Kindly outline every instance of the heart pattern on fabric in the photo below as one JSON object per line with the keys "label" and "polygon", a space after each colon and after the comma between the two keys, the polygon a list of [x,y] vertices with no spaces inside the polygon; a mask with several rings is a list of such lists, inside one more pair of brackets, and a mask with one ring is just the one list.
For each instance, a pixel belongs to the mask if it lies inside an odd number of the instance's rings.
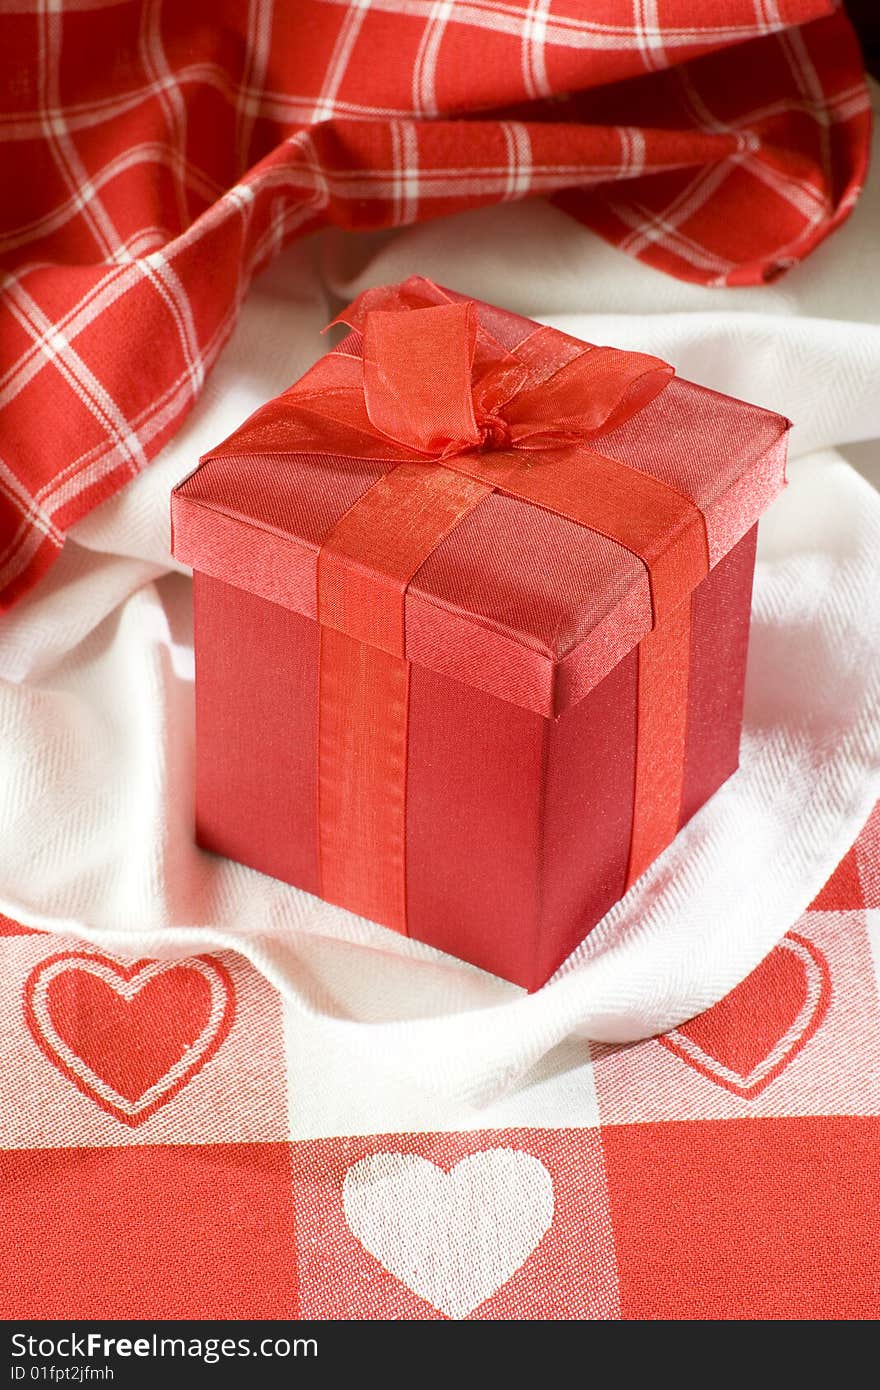
{"label": "heart pattern on fabric", "polygon": [[744,1099],[754,1098],[784,1071],[817,1031],[827,1012],[831,996],[831,978],[826,959],[813,942],[791,931],[744,981],[709,1010],[657,1040],[708,1080]]}
{"label": "heart pattern on fabric", "polygon": [[545,1166],[532,1154],[507,1148],[494,1148],[465,1157],[448,1171],[417,1155],[382,1151],[360,1160],[347,1171],[343,1187],[343,1205],[349,1229],[364,1248],[402,1284],[451,1319],[463,1319],[507,1282],[536,1248],[552,1223],[554,1212],[553,1182]]}
{"label": "heart pattern on fabric", "polygon": [[225,1040],[234,1019],[235,999],[231,977],[219,961],[208,955],[177,961],[139,960],[129,965],[104,955],[86,951],[71,951],[54,955],[37,964],[24,985],[24,1009],[27,1025],[37,1045],[58,1070],[97,1105],[126,1125],[137,1127],[168,1102],[207,1064]]}

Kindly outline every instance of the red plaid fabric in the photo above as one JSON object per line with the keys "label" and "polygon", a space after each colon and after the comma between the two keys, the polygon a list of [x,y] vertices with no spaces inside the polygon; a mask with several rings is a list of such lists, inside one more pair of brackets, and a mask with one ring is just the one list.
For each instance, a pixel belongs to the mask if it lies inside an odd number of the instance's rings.
{"label": "red plaid fabric", "polygon": [[546,195],[629,254],[671,274],[713,285],[753,284],[772,278],[804,256],[848,214],[864,177],[870,116],[856,39],[830,0],[485,0],[190,0],[183,6],[148,0],[10,0],[0,10],[0,170],[6,195],[0,215],[0,433],[0,603],[8,607],[57,556],[67,527],[141,470],[180,424],[225,341],[251,278],[287,240],[329,223],[356,229],[390,227],[534,194]]}
{"label": "red plaid fabric", "polygon": [[5,1198],[0,1243],[0,1316],[7,1318],[177,1318],[512,1319],[873,1318],[880,1314],[880,807],[809,911],[747,979],[710,1011],[662,1037],[619,1048],[573,1040],[554,1052],[547,1068],[477,1122],[424,1132],[401,1117],[393,1129],[378,1096],[351,1133],[351,1097],[315,1087],[312,1058],[288,1036],[283,999],[249,963],[229,952],[161,962],[126,960],[0,919],[0,1174]]}

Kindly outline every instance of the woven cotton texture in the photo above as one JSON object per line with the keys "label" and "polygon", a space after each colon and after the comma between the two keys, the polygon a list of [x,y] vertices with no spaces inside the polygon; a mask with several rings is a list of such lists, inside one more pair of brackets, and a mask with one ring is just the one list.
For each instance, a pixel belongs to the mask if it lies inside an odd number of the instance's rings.
{"label": "woven cotton texture", "polygon": [[[876,478],[880,357],[880,184],[874,179],[845,228],[789,275],[743,295],[664,276],[617,252],[546,202],[473,210],[450,222],[400,228],[388,241],[323,233],[318,244],[289,246],[250,292],[235,332],[188,422],[150,468],[76,525],[58,564],[0,625],[0,1154],[4,1195],[0,1303],[3,1317],[559,1318],[876,1318],[880,1208],[880,812],[871,809],[880,793],[880,501],[843,452]],[[168,553],[168,493],[202,454],[301,374],[320,352],[319,327],[361,289],[418,272],[594,341],[660,354],[685,376],[794,418],[792,484],[761,525],[742,769],[552,983],[534,997],[193,846],[191,584]],[[167,337],[123,353],[98,314],[92,370],[115,386],[161,379]],[[69,417],[51,410],[61,367],[35,353],[32,403],[49,487]],[[80,295],[112,273],[81,241]],[[530,34],[555,33],[553,6],[526,9]],[[164,403],[170,428],[192,396],[190,380]],[[67,270],[41,271],[54,316]],[[101,105],[80,115],[79,140],[101,130]],[[14,23],[33,37],[39,9],[21,2]],[[108,32],[131,22],[129,8],[103,6]],[[219,252],[209,271],[218,293],[230,266]],[[56,37],[77,15],[39,19]],[[775,6],[783,20],[805,20],[804,5]],[[98,428],[80,445],[73,451],[109,448]],[[604,43],[605,62],[636,62]],[[390,16],[371,5],[363,26]]]}

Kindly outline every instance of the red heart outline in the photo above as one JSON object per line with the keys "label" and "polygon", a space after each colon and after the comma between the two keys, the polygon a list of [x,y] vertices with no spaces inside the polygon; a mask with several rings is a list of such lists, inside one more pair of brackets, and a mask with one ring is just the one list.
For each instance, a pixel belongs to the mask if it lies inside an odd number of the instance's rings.
{"label": "red heart outline", "polygon": [[[657,1041],[698,1073],[715,1084],[744,1099],[753,1099],[766,1089],[790,1064],[815,1034],[825,1017],[831,1000],[831,978],[826,958],[810,940],[794,932],[788,932],[773,950],[791,950],[803,963],[807,986],[807,998],[798,1015],[762,1060],[747,1077],[737,1076],[718,1059],[706,1052],[681,1029],[673,1029]],[[790,1033],[791,1041],[770,1069],[765,1072],[760,1069]]]}
{"label": "red heart outline", "polygon": [[[132,1128],[138,1127],[176,1096],[181,1090],[214,1056],[228,1035],[235,1016],[235,991],[229,972],[216,958],[209,955],[167,961],[140,959],[129,966],[97,952],[85,951],[59,952],[39,962],[27,978],[23,992],[24,1017],[33,1040],[50,1062],[87,1097],[107,1113]],[[102,981],[108,988],[125,998],[127,993],[106,976],[111,973],[123,985],[136,985],[130,994],[132,998],[152,979],[182,969],[196,969],[200,966],[199,973],[208,980],[212,999],[212,1014],[194,1046],[205,1039],[204,1045],[193,1059],[155,1099],[141,1109],[117,1094],[117,1101],[103,1092],[113,1090],[66,1041],[55,1035],[72,1060],[66,1059],[63,1052],[47,1034],[41,1014],[45,1011],[50,1030],[54,1032],[42,994],[56,975],[83,970]],[[217,995],[214,988],[222,997],[222,1005],[215,1019]],[[161,1085],[162,1076],[148,1090]]]}

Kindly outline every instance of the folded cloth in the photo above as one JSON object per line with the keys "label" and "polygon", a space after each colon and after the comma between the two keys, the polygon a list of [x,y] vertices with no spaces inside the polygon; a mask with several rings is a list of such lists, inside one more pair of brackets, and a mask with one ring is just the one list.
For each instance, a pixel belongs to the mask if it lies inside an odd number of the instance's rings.
{"label": "folded cloth", "polygon": [[[873,186],[838,239],[779,284],[749,291],[746,311],[738,297],[664,280],[575,229],[580,259],[557,255],[563,214],[533,208],[528,237],[498,240],[495,211],[405,232],[378,247],[372,238],[328,245],[291,248],[257,285],[197,412],[153,467],[79,525],[54,571],[0,626],[0,912],[128,956],[173,956],[232,947],[247,956],[283,992],[292,1047],[310,1061],[314,1084],[354,1110],[382,1095],[416,1097],[430,1127],[447,1097],[482,1099],[500,1091],[572,1031],[607,1040],[633,1039],[676,1025],[729,991],[792,926],[849,847],[880,788],[880,498],[829,444],[880,438],[880,405],[867,389],[880,364],[880,248],[875,235],[880,189]],[[316,333],[341,295],[421,269],[448,281],[453,257],[465,267],[461,287],[535,315],[568,304],[563,326],[591,341],[642,344],[707,384],[751,396],[797,419],[791,485],[761,525],[742,769],[541,992],[533,996],[235,864],[200,853],[192,843],[191,585],[168,557],[168,494],[198,456],[300,373],[323,346]],[[643,313],[646,279],[664,299],[654,315]]]}
{"label": "folded cloth", "polygon": [[864,178],[870,119],[857,42],[835,0],[788,0],[784,7],[743,0],[707,0],[698,7],[660,0],[600,19],[592,3],[399,4],[398,0],[297,0],[297,4],[119,5],[100,0],[63,1],[47,9],[24,5],[0,15],[5,77],[0,75],[0,175],[9,190],[0,219],[0,260],[5,293],[0,313],[0,427],[5,441],[0,476],[0,606],[11,605],[54,562],[70,525],[136,475],[170,438],[195,400],[231,329],[251,279],[289,239],[329,223],[348,228],[397,227],[484,204],[544,194],[635,258],[699,284],[749,285],[771,280],[811,251],[849,213]]}

